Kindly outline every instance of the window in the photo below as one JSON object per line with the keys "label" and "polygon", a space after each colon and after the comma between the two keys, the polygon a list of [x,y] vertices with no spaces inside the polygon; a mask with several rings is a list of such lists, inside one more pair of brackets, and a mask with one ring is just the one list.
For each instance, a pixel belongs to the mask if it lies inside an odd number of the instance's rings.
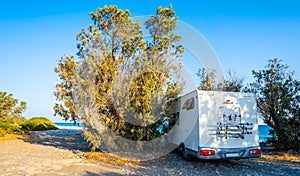
{"label": "window", "polygon": [[184,109],[189,110],[194,109],[194,97],[187,99],[184,103],[182,109]]}
{"label": "window", "polygon": [[179,112],[174,113],[172,114],[172,118],[170,119],[172,119],[172,123],[169,124],[175,125],[177,123],[178,126],[179,122]]}

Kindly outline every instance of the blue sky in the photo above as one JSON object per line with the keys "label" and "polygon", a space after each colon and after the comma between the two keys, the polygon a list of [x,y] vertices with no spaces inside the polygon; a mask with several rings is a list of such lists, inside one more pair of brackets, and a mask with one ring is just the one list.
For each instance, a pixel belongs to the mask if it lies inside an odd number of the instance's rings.
{"label": "blue sky", "polygon": [[104,0],[45,0],[41,1],[25,0],[16,0],[12,1],[4,0],[0,2],[0,91],[12,92],[15,97],[28,102],[28,108],[25,114],[27,118],[35,116],[45,116],[55,120],[60,120],[59,116],[53,119],[53,112],[52,108],[55,100],[53,93],[55,89],[55,84],[58,80],[53,70],[58,59],[65,54],[74,54],[76,50],[75,35],[83,28],[88,26],[91,22],[88,14],[100,6],[115,4],[120,8],[130,10],[132,16],[150,15],[155,13],[157,7],[161,6],[165,7],[171,4],[175,10],[179,19],[192,26],[200,32],[209,42],[214,49],[220,60],[224,71],[230,69],[245,77],[246,81],[252,81],[251,69],[262,69],[266,64],[268,59],[280,58],[296,72],[296,78],[300,79],[299,67],[300,63],[300,2],[296,1],[252,0],[212,0],[208,1],[194,0],[189,1],[157,0],[146,1],[142,0],[118,0],[114,1]]}

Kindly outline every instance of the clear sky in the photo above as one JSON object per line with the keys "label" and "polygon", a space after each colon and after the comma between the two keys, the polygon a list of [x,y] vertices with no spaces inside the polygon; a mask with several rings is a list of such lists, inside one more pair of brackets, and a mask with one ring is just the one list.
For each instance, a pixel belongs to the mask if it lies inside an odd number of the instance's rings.
{"label": "clear sky", "polygon": [[296,72],[296,78],[300,79],[299,67],[300,63],[300,2],[296,1],[256,0],[185,0],[147,0],[118,0],[112,1],[106,0],[3,0],[0,3],[0,91],[12,92],[15,97],[28,102],[28,109],[24,115],[28,118],[35,116],[45,116],[54,120],[61,120],[60,116],[53,119],[53,112],[52,108],[55,100],[53,93],[58,79],[53,70],[58,59],[65,54],[74,54],[76,50],[75,35],[83,28],[88,26],[91,22],[88,14],[99,7],[114,4],[123,9],[130,9],[132,17],[137,16],[154,14],[159,6],[167,7],[171,3],[179,19],[192,26],[200,32],[209,42],[218,56],[225,71],[230,69],[245,77],[246,81],[252,81],[251,69],[262,69],[266,64],[268,59],[280,58]]}

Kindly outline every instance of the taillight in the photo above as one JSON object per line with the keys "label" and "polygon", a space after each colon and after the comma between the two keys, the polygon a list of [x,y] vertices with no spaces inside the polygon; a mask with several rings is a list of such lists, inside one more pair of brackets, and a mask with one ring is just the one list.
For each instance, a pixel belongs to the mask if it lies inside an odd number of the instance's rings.
{"label": "taillight", "polygon": [[216,154],[215,150],[201,150],[199,153],[200,155],[205,156],[211,156]]}
{"label": "taillight", "polygon": [[261,154],[261,150],[259,149],[251,149],[249,152],[249,154]]}

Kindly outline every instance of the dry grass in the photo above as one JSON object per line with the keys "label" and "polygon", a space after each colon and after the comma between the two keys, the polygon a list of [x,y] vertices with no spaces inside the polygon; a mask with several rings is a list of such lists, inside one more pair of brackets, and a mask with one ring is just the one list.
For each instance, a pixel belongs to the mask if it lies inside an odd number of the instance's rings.
{"label": "dry grass", "polygon": [[274,154],[266,154],[262,155],[263,160],[264,159],[271,160],[288,161],[291,161],[300,162],[300,157],[299,153],[294,155],[285,153],[276,153]]}
{"label": "dry grass", "polygon": [[23,141],[24,137],[25,136],[13,134],[5,134],[5,136],[1,137],[0,138],[0,142],[7,142],[8,141],[22,139]]}
{"label": "dry grass", "polygon": [[[117,156],[118,155],[109,154],[101,152],[84,152],[80,154],[84,157],[87,162],[100,162],[112,165],[124,166],[124,165],[136,168],[141,167],[142,167],[143,162],[135,160],[131,160]],[[280,161],[287,161],[300,162],[300,154],[293,154],[295,155],[284,153],[277,153],[273,154],[263,154],[261,158],[261,159],[265,160]],[[155,159],[156,162],[162,162],[167,160],[168,159],[168,155]]]}
{"label": "dry grass", "polygon": [[123,166],[125,165],[137,168],[140,164],[140,162],[136,160],[131,160],[117,156],[118,155],[109,154],[101,152],[86,152],[82,153],[82,154],[87,162],[100,162],[112,165],[116,165]]}
{"label": "dry grass", "polygon": [[157,162],[161,162],[168,161],[169,160],[169,156],[171,155],[168,154],[157,158],[155,158],[156,163]]}

